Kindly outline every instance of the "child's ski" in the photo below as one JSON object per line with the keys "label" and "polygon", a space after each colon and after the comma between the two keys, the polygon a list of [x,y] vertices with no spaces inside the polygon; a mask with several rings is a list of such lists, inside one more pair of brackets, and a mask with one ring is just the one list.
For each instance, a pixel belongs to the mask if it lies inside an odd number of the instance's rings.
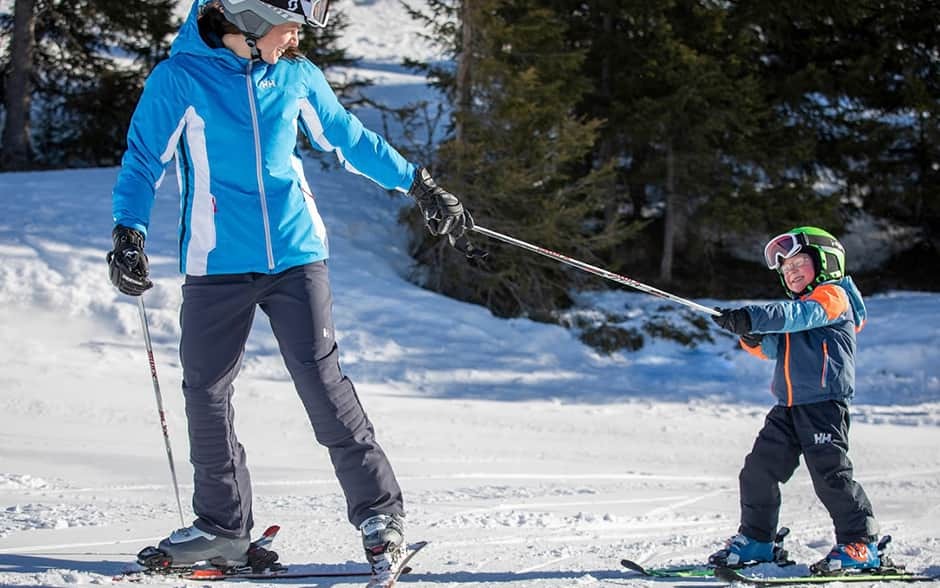
{"label": "child's ski", "polygon": [[[697,578],[712,577],[717,566],[713,563],[682,565],[648,568],[628,559],[622,559],[621,563],[624,567],[648,577],[667,578]],[[743,564],[742,568],[752,567],[758,565],[774,564],[781,567],[792,565],[796,562],[789,559],[788,553],[783,546],[783,541],[790,531],[787,527],[781,527],[775,536],[774,541],[773,554],[774,560],[770,562],[750,562]]]}
{"label": "child's ski", "polygon": [[906,582],[939,581],[940,577],[936,577],[907,573],[893,568],[872,570],[863,572],[825,575],[807,575],[784,577],[756,577],[743,574],[738,570],[721,567],[715,569],[715,577],[733,583],[741,583],[753,586],[767,587],[793,585],[801,585],[823,584],[837,582],[866,582],[870,583],[883,582]]}
{"label": "child's ski", "polygon": [[653,568],[648,568],[628,559],[621,559],[621,565],[631,570],[648,577],[665,578],[680,578],[713,577],[715,567],[707,564],[695,565],[672,566]]}

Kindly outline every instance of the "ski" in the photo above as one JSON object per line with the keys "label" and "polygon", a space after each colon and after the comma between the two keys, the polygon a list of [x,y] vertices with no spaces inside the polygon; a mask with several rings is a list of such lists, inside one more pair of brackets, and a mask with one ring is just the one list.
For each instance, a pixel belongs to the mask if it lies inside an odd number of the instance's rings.
{"label": "ski", "polygon": [[[342,578],[371,577],[371,569],[347,570],[328,570],[306,569],[299,571],[292,571],[286,566],[275,570],[256,572],[249,569],[244,570],[236,569],[227,571],[219,569],[198,569],[158,572],[146,570],[133,570],[111,578],[116,582],[126,581],[133,582],[138,582],[145,578],[162,578],[202,582],[244,580],[278,580],[316,578]],[[411,572],[411,568],[406,566],[401,569],[400,576]]]}
{"label": "ski", "polygon": [[265,529],[261,536],[249,544],[248,555],[248,565],[231,568],[222,568],[208,563],[203,566],[173,566],[171,562],[162,551],[152,546],[144,548],[138,555],[137,560],[140,569],[126,570],[120,574],[113,577],[112,581],[136,581],[143,577],[154,576],[164,576],[184,579],[195,574],[208,574],[272,573],[286,568],[277,563],[277,554],[269,549],[281,527],[277,525],[272,525]]}
{"label": "ski", "polygon": [[[621,565],[646,577],[663,578],[704,578],[713,577],[717,566],[714,563],[681,565],[650,568],[645,567],[630,559],[621,559]],[[771,564],[783,567],[796,563],[789,559],[788,553],[783,547],[783,541],[790,531],[787,527],[781,527],[775,536],[773,552],[774,562],[748,562],[735,569]]]}
{"label": "ski", "polygon": [[365,588],[392,588],[396,583],[402,574],[411,569],[406,566],[414,556],[429,543],[426,541],[421,541],[408,546],[406,555],[404,557],[394,570],[389,570],[382,574],[373,574],[370,580]]}
{"label": "ski", "polygon": [[[158,564],[127,571],[113,577],[112,581],[123,581],[138,582],[144,578],[163,577],[175,580],[210,581],[240,580],[267,580],[317,578],[369,577],[373,574],[369,568],[354,570],[326,570],[310,569],[290,570],[285,566],[277,562],[277,554],[269,549],[281,527],[275,525],[267,528],[259,538],[252,542],[249,548],[248,565],[226,568],[210,565],[176,567],[158,565],[162,563],[157,552],[144,551],[144,561],[152,561]],[[411,568],[403,565],[399,575],[410,573]]]}
{"label": "ski", "polygon": [[[647,577],[654,578],[709,578],[714,576],[716,567],[710,564],[696,564],[656,567],[645,567],[632,560],[622,558],[621,563],[623,567]],[[790,561],[782,563],[763,562],[745,564],[741,569],[750,568],[759,565],[776,565],[780,567],[784,567],[788,565],[793,565],[794,562]]]}
{"label": "ski", "polygon": [[740,583],[752,586],[766,587],[794,585],[810,585],[814,584],[864,582],[872,583],[879,582],[909,582],[940,581],[940,576],[930,576],[907,573],[893,568],[877,569],[863,572],[823,575],[805,575],[785,577],[759,577],[744,575],[737,570],[721,567],[715,569],[715,576],[719,579],[734,583]]}
{"label": "ski", "polygon": [[[288,567],[273,571],[255,572],[250,571],[242,572],[238,571],[226,572],[219,570],[194,570],[193,574],[179,576],[180,579],[198,581],[260,580],[300,579],[309,578],[344,578],[367,577],[371,576],[371,570],[367,569],[355,570],[317,570],[289,571]],[[411,568],[406,566],[400,570],[400,576],[411,572]]]}
{"label": "ski", "polygon": [[715,568],[709,564],[700,565],[690,565],[672,566],[653,568],[648,568],[628,559],[621,559],[621,565],[632,571],[636,572],[646,577],[663,578],[680,578],[713,577]]}

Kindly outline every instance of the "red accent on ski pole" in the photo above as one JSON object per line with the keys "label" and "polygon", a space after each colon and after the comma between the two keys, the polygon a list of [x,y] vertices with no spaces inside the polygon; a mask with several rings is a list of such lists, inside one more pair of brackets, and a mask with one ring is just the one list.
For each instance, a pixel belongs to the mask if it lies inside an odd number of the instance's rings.
{"label": "red accent on ski pole", "polygon": [[137,296],[139,314],[146,347],[160,422],[165,444],[180,519],[181,527],[186,527],[181,504],[179,487],[177,479],[163,403],[162,396],[157,375],[149,328],[142,296]]}

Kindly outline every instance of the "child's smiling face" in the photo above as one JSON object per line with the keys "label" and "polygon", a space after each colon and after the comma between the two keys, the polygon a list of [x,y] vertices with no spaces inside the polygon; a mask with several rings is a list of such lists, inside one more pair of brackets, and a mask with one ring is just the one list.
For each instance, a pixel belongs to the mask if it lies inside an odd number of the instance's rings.
{"label": "child's smiling face", "polygon": [[810,255],[806,253],[799,253],[781,262],[780,271],[788,288],[793,292],[798,294],[804,291],[807,286],[811,284],[815,276],[815,269]]}

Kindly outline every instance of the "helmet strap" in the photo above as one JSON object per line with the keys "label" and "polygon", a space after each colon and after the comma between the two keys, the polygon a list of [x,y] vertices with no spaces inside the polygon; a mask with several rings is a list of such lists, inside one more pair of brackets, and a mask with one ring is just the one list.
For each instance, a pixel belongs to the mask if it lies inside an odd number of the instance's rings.
{"label": "helmet strap", "polygon": [[251,60],[261,60],[261,55],[260,51],[257,47],[257,39],[255,36],[245,33],[245,39],[246,43],[249,47],[251,52]]}

